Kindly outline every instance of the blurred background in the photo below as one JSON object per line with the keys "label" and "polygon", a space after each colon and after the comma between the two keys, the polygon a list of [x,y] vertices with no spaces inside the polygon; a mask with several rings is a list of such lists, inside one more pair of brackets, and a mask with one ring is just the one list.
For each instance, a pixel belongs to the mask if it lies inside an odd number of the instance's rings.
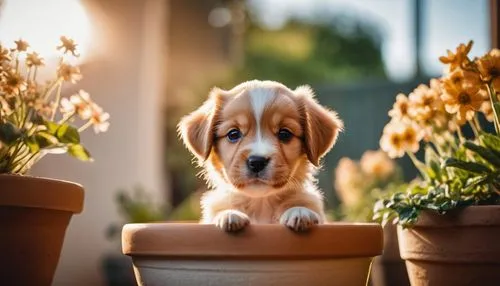
{"label": "blurred background", "polygon": [[[357,160],[368,150],[377,150],[382,129],[388,119],[387,113],[399,92],[407,93],[442,72],[438,57],[459,44],[475,40],[471,56],[482,55],[496,43],[497,27],[491,16],[499,12],[494,0],[298,0],[0,0],[0,42],[9,45],[21,37],[49,61],[61,35],[73,38],[79,45],[81,70],[84,77],[77,85],[68,87],[63,91],[69,93],[84,87],[111,115],[111,129],[101,136],[84,135],[83,139],[96,160],[92,163],[85,164],[64,156],[47,157],[34,168],[33,175],[71,180],[83,184],[86,190],[84,212],[74,217],[68,230],[54,285],[133,285],[129,261],[120,255],[120,230],[123,223],[165,220],[197,220],[199,216],[199,196],[205,189],[204,182],[196,177],[197,170],[192,166],[192,157],[177,138],[176,127],[180,117],[195,109],[204,101],[211,87],[230,88],[243,81],[254,79],[276,80],[292,88],[306,83],[313,86],[321,103],[335,109],[345,122],[346,128],[333,151],[326,157],[319,179],[331,217],[335,219],[349,219],[339,211],[341,202],[335,191],[335,170],[341,157],[347,157]],[[405,160],[396,162],[401,180],[410,180],[416,173]]]}

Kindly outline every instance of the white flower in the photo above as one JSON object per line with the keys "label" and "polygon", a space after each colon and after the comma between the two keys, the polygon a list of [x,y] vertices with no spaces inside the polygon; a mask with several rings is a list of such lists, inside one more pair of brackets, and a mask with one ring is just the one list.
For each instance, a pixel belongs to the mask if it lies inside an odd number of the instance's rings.
{"label": "white flower", "polygon": [[94,127],[94,131],[95,133],[106,132],[108,129],[110,124],[108,121],[110,117],[109,113],[103,111],[101,107],[94,103],[92,103],[92,115],[90,119]]}
{"label": "white flower", "polygon": [[61,112],[65,114],[70,114],[77,113],[82,120],[87,120],[91,118],[92,114],[92,109],[91,105],[93,104],[88,93],[82,90],[81,90],[76,94],[71,96],[69,100],[66,98],[61,99]]}

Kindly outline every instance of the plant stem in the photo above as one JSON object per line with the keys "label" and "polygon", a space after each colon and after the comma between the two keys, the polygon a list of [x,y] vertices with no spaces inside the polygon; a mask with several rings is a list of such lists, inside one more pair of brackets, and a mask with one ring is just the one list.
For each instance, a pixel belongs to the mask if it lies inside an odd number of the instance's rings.
{"label": "plant stem", "polygon": [[468,122],[476,138],[479,138],[479,132],[475,124],[472,120],[469,120]]}
{"label": "plant stem", "polygon": [[51,121],[55,121],[54,120],[58,106],[59,106],[59,102],[61,98],[61,95],[62,83],[59,83],[56,94],[56,99],[53,111],[52,110]]}
{"label": "plant stem", "polygon": [[89,120],[89,121],[82,126],[78,129],[78,132],[81,132],[85,130],[92,125],[92,121]]}
{"label": "plant stem", "polygon": [[461,143],[465,142],[465,138],[461,130],[461,126],[457,126],[457,132],[459,139],[460,143]]}
{"label": "plant stem", "polygon": [[487,89],[490,100],[494,114],[494,124],[496,132],[498,135],[500,132],[500,120],[499,122],[500,114],[500,106],[496,106],[499,102],[497,97],[496,96],[496,92],[491,88],[490,84],[486,84]]}
{"label": "plant stem", "polygon": [[39,152],[35,152],[37,153],[33,153],[23,164],[18,167],[16,167],[16,172],[17,172],[21,173],[23,169],[35,156],[39,154]]}
{"label": "plant stem", "polygon": [[44,96],[44,100],[47,100],[49,98],[53,91],[60,82],[60,79],[58,79],[54,81],[49,87],[46,91]]}
{"label": "plant stem", "polygon": [[481,132],[482,130],[482,128],[479,120],[477,116],[477,114],[474,114],[473,120],[475,124],[478,131]]}
{"label": "plant stem", "polygon": [[424,168],[424,164],[416,158],[416,157],[413,153],[406,151],[407,155],[409,156],[412,161],[412,162],[419,171],[424,178],[428,176],[427,175]]}

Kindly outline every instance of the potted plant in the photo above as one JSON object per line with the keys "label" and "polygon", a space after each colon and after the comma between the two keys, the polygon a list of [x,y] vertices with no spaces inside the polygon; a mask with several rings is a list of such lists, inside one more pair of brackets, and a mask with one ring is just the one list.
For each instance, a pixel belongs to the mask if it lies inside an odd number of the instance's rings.
{"label": "potted plant", "polygon": [[[335,180],[334,184],[336,193],[341,201],[340,209],[344,220],[356,222],[356,221],[371,222],[373,214],[372,207],[375,201],[379,198],[406,188],[406,184],[403,180],[401,168],[382,150],[369,150],[365,151],[358,162],[347,157],[341,158],[335,171]],[[374,286],[391,285],[396,285],[400,286],[409,285],[408,277],[404,261],[400,258],[396,228],[393,224],[386,224],[383,229],[384,235],[384,249],[382,255],[375,257],[372,264],[370,279],[370,283]]]}
{"label": "potted plant", "polygon": [[[35,51],[29,51],[29,44],[22,40],[15,41],[15,48],[9,49],[0,44],[0,224],[3,230],[0,240],[1,263],[0,276],[6,285],[50,285],[57,265],[66,230],[72,215],[82,211],[84,194],[82,186],[75,183],[52,179],[34,177],[26,175],[34,164],[48,154],[66,153],[83,161],[93,160],[80,141],[80,133],[93,126],[96,133],[107,131],[109,115],[90,99],[89,95],[83,90],[69,97],[63,97],[62,88],[64,84],[77,82],[81,77],[78,66],[71,64],[72,57],[77,57],[75,42],[65,37],[61,37],[62,44],[57,48],[63,52],[53,78],[46,82],[41,80],[39,74],[44,61]],[[76,119],[81,121],[80,127],[75,126]]]}
{"label": "potted plant", "polygon": [[[447,65],[446,73],[439,79],[431,79],[430,86],[420,85],[408,96],[398,95],[394,107],[389,113],[393,120],[385,127],[380,146],[392,157],[401,157],[406,153],[413,161],[421,175],[420,180],[412,184],[403,192],[399,192],[377,202],[374,209],[375,217],[386,222],[392,221],[399,224],[398,230],[400,253],[406,263],[412,285],[497,285],[500,280],[500,245],[496,242],[500,231],[500,193],[498,189],[500,176],[500,150],[499,123],[500,107],[498,99],[500,88],[500,50],[494,49],[479,58],[470,59],[468,54],[472,46],[471,42],[457,46],[456,53],[450,52],[439,60]],[[426,158],[421,162],[415,155],[422,140]],[[493,123],[494,129],[485,124],[486,119]],[[466,123],[472,136],[465,134]]]}

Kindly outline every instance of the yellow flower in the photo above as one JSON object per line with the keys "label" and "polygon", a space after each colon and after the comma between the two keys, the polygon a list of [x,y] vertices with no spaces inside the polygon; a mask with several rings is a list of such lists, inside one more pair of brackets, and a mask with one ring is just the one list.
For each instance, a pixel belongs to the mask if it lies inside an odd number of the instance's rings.
{"label": "yellow flower", "polygon": [[92,123],[94,127],[94,131],[95,133],[106,132],[108,129],[110,124],[108,121],[110,117],[109,113],[103,112],[103,110],[101,107],[94,103],[91,104],[92,114],[90,120]]}
{"label": "yellow flower", "polygon": [[70,64],[61,63],[58,68],[57,72],[58,76],[64,80],[65,81],[69,81],[73,83],[75,83],[83,77],[80,73],[80,69],[76,66],[68,65]]}
{"label": "yellow flower", "polygon": [[16,48],[12,51],[17,50],[19,52],[27,51],[29,44],[21,39],[20,39],[16,41],[15,40]]}
{"label": "yellow flower", "polygon": [[63,49],[64,49],[64,53],[70,52],[73,56],[77,57],[80,55],[76,53],[76,46],[78,45],[73,42],[75,41],[71,39],[64,36],[62,36],[61,38],[60,36],[61,44],[61,45],[57,47],[58,50]]}
{"label": "yellow flower", "polygon": [[485,98],[485,91],[481,89],[477,86],[465,85],[457,85],[452,88],[447,89],[442,95],[442,99],[445,104],[446,111],[451,114],[456,114],[457,122],[460,124],[464,124],[466,120],[470,120],[473,118],[475,111],[479,111],[480,108]]}
{"label": "yellow flower", "polygon": [[29,67],[36,66],[36,67],[44,65],[43,58],[39,57],[39,54],[35,52],[31,52],[33,53],[28,53],[26,57],[26,65]]}
{"label": "yellow flower", "polygon": [[409,152],[414,153],[418,151],[419,147],[419,143],[422,137],[421,133],[417,131],[417,127],[413,124],[409,123],[405,123],[400,121],[391,121],[384,129],[383,134],[380,140],[380,145],[382,150],[386,152],[391,158],[398,158],[403,156],[405,152]]}
{"label": "yellow flower", "polygon": [[462,67],[469,62],[467,56],[471,49],[473,44],[473,41],[469,41],[467,45],[461,44],[457,47],[455,54],[449,50],[447,50],[447,56],[441,56],[439,59],[442,63],[451,65],[448,69],[453,70],[458,67]]}
{"label": "yellow flower", "polygon": [[446,90],[453,90],[462,85],[474,87],[481,87],[482,83],[479,74],[475,72],[471,71],[466,71],[460,68],[457,68],[452,72],[442,79],[443,83],[443,88]]}
{"label": "yellow flower", "polygon": [[441,110],[443,104],[440,98],[440,93],[424,84],[420,84],[409,96],[410,106],[410,114],[415,120],[420,121],[426,121],[434,117],[437,110]]}
{"label": "yellow flower", "polygon": [[494,114],[493,109],[491,103],[489,99],[485,99],[487,100],[484,100],[480,108],[480,110],[488,121],[493,122],[494,120]]}
{"label": "yellow flower", "polygon": [[6,94],[11,95],[18,94],[23,91],[26,90],[27,84],[25,80],[22,76],[22,75],[18,73],[13,70],[8,70],[10,71],[7,71],[4,77],[4,81],[2,84],[2,89]]}
{"label": "yellow flower", "polygon": [[409,103],[408,98],[403,94],[401,93],[396,96],[396,101],[393,106],[393,107],[388,113],[389,116],[393,118],[402,119],[407,118],[409,115]]}
{"label": "yellow flower", "polygon": [[489,53],[480,58],[477,62],[478,69],[481,74],[482,79],[487,82],[491,82],[492,86],[495,91],[500,92],[500,49],[492,49]]}
{"label": "yellow flower", "polygon": [[92,102],[88,93],[82,90],[81,90],[76,94],[71,96],[69,100],[66,98],[62,98],[60,103],[61,105],[60,111],[67,116],[71,115],[75,113],[78,114],[81,119],[86,120],[90,119],[93,112],[91,106]]}
{"label": "yellow flower", "polygon": [[354,161],[346,157],[342,157],[339,161],[337,168],[335,170],[335,183],[334,181],[335,190],[344,205],[351,207],[357,205],[362,199],[364,195],[362,191],[365,187],[366,181],[362,173],[358,164]]}
{"label": "yellow flower", "polygon": [[0,66],[1,64],[1,63],[10,61],[11,59],[10,55],[10,51],[9,50],[5,48],[0,44]]}
{"label": "yellow flower", "polygon": [[395,165],[394,161],[390,159],[386,153],[380,150],[375,151],[369,150],[362,155],[360,161],[360,165],[362,170],[367,174],[369,174],[375,177],[383,180],[388,178],[394,173],[395,169]]}

